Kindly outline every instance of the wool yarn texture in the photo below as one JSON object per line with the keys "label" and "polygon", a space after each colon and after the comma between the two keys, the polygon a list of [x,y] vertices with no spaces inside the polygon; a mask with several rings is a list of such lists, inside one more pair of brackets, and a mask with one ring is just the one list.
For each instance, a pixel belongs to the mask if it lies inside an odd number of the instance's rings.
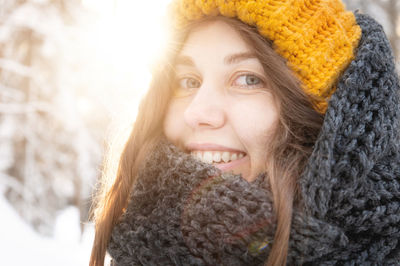
{"label": "wool yarn texture", "polygon": [[[368,16],[356,13],[357,24],[362,28],[362,35],[355,56],[338,80],[337,88],[330,99],[321,131],[307,165],[299,180],[304,208],[295,208],[292,221],[287,265],[398,265],[400,260],[400,86],[390,45],[381,26]],[[275,220],[272,197],[262,172],[254,182],[249,183],[238,175],[222,173],[211,165],[197,161],[164,139],[149,156],[140,169],[136,185],[131,192],[127,209],[114,229],[108,247],[114,265],[263,265],[271,249],[275,228]]]}
{"label": "wool yarn texture", "polygon": [[357,24],[353,13],[345,10],[343,3],[339,0],[266,0],[262,1],[246,0],[174,0],[171,5],[170,12],[174,27],[179,29],[185,26],[188,22],[199,19],[205,16],[215,16],[220,15],[228,17],[234,17],[251,26],[255,26],[260,34],[273,42],[273,46],[277,53],[287,60],[287,64],[302,83],[304,91],[315,98],[317,102],[317,110],[324,114],[327,107],[327,102],[336,88],[336,82],[338,78],[354,57],[354,51],[358,44],[361,34],[361,29]]}

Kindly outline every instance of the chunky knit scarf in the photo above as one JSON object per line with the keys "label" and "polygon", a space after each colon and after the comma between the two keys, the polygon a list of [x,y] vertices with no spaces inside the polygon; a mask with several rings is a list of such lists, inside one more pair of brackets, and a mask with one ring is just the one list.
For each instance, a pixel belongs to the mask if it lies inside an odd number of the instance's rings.
{"label": "chunky knit scarf", "polygon": [[[342,75],[329,104],[321,131],[306,169],[299,180],[306,211],[294,210],[289,246],[288,265],[398,265],[400,260],[400,116],[399,83],[390,46],[380,25],[366,15],[356,14],[357,20],[363,31],[356,57]],[[249,183],[238,175],[222,174],[213,166],[197,161],[164,139],[147,159],[139,173],[137,183],[131,193],[129,206],[114,229],[108,247],[114,265],[262,265],[266,260],[271,249],[276,223],[272,208],[272,197],[264,175],[260,174],[255,182]]]}

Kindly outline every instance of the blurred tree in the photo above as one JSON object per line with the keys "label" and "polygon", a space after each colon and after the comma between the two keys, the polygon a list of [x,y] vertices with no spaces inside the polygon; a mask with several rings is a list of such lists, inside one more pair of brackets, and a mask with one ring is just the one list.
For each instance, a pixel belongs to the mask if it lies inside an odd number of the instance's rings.
{"label": "blurred tree", "polygon": [[78,70],[79,56],[74,28],[83,11],[78,0],[2,0],[0,4],[0,181],[0,190],[25,220],[32,224],[37,231],[46,235],[51,235],[57,212],[69,205],[76,205],[82,213],[82,221],[86,219],[92,187],[98,174],[98,166],[101,159],[101,145],[96,137],[77,111],[78,99],[76,92],[81,78]]}

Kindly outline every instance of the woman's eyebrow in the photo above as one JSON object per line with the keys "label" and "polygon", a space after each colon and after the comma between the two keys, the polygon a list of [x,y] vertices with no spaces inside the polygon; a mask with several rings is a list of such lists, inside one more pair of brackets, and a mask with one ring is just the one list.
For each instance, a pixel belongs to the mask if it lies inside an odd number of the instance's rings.
{"label": "woman's eyebrow", "polygon": [[[229,55],[224,58],[224,64],[229,65],[238,63],[245,60],[257,58],[255,54],[252,52],[239,52],[241,53],[237,53]],[[195,67],[195,64],[193,60],[190,56],[180,55],[176,58],[175,65],[179,65]]]}
{"label": "woman's eyebrow", "polygon": [[191,57],[183,55],[180,55],[176,58],[175,63],[176,67],[177,65],[190,66],[195,67],[195,65]]}
{"label": "woman's eyebrow", "polygon": [[256,55],[252,52],[239,52],[241,53],[237,53],[226,56],[224,60],[224,63],[228,65],[238,63],[245,60],[252,59],[257,59]]}

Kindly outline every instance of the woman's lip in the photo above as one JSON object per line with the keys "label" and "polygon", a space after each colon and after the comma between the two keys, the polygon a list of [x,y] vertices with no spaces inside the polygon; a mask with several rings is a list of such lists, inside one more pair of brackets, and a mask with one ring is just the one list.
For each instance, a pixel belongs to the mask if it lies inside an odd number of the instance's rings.
{"label": "woman's lip", "polygon": [[185,148],[190,151],[198,150],[207,151],[222,151],[235,152],[246,153],[243,151],[231,148],[221,145],[210,143],[190,143],[186,145]]}
{"label": "woman's lip", "polygon": [[242,158],[232,161],[231,161],[227,163],[213,163],[214,166],[222,171],[227,171],[231,170],[241,164],[248,160],[249,160],[248,154]]}

